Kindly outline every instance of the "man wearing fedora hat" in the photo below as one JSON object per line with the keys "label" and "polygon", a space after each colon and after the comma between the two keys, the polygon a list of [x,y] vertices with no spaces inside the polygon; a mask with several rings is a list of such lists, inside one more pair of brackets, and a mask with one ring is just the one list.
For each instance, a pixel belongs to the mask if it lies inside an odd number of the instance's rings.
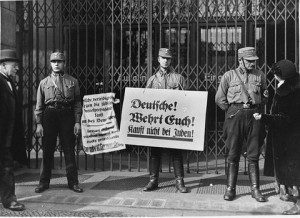
{"label": "man wearing fedora hat", "polygon": [[15,211],[20,211],[25,209],[24,205],[18,202],[15,193],[15,185],[13,169],[14,167],[14,161],[18,161],[23,164],[26,164],[27,160],[24,140],[24,136],[22,118],[22,111],[18,97],[16,88],[14,84],[13,79],[19,69],[17,56],[14,50],[6,49],[0,51],[0,127],[0,195],[3,207]]}
{"label": "man wearing fedora hat", "polygon": [[80,91],[77,79],[65,73],[65,57],[63,53],[57,50],[50,55],[50,62],[52,70],[51,74],[49,75],[40,82],[37,92],[37,102],[35,112],[37,126],[36,130],[36,134],[38,137],[42,137],[43,155],[39,185],[36,187],[35,192],[40,193],[49,188],[53,158],[56,145],[57,137],[59,134],[60,143],[62,147],[64,155],[67,175],[68,187],[75,192],[83,192],[83,190],[78,184],[78,173],[75,158],[74,147],[75,149],[75,137],[79,134],[81,129],[80,124],[81,114],[82,112]]}
{"label": "man wearing fedora hat", "polygon": [[254,47],[245,47],[238,50],[238,57],[239,65],[237,69],[228,71],[222,76],[215,98],[216,104],[222,109],[226,111],[223,134],[224,132],[225,145],[228,150],[227,187],[224,197],[224,200],[232,201],[236,196],[236,184],[239,167],[240,156],[242,151],[243,143],[245,143],[247,150],[247,154],[249,178],[251,183],[251,195],[259,202],[265,202],[266,200],[259,189],[259,169],[258,162],[262,145],[265,135],[265,130],[263,125],[260,120],[255,120],[252,115],[260,112],[263,110],[263,106],[266,102],[268,95],[265,75],[260,71],[255,68],[255,62],[258,58]]}
{"label": "man wearing fedora hat", "polygon": [[[158,61],[160,65],[158,72],[150,77],[146,84],[146,88],[163,89],[168,89],[185,90],[186,86],[185,80],[183,76],[175,72],[175,70],[170,66],[171,62],[172,56],[170,49],[166,48],[160,48],[159,51]],[[150,191],[154,190],[158,188],[158,181],[161,158],[162,149],[157,147],[151,147],[150,164],[150,180],[148,184],[144,187],[143,191]],[[183,177],[184,179],[183,159],[181,150],[177,149],[169,149],[170,153],[172,156],[175,178],[175,186],[179,192],[183,193],[187,193],[187,188],[185,187]]]}

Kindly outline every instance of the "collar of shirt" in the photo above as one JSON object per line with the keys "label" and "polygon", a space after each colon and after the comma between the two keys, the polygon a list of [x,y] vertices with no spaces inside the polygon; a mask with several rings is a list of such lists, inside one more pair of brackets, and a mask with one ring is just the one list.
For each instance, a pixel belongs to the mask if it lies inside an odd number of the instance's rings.
{"label": "collar of shirt", "polygon": [[59,76],[63,77],[64,75],[64,73],[63,72],[59,73],[56,73],[52,71],[51,76],[55,77],[55,79],[58,75]]}
{"label": "collar of shirt", "polygon": [[10,83],[11,80],[7,75],[2,72],[0,72],[6,79],[6,81],[8,85],[12,92],[12,90],[13,90],[11,82]]}
{"label": "collar of shirt", "polygon": [[9,79],[7,75],[2,72],[0,72],[7,80],[8,82],[9,80]]}
{"label": "collar of shirt", "polygon": [[174,71],[173,67],[171,65],[170,68],[169,66],[165,72],[163,72],[160,67],[158,71],[158,72],[161,77],[165,76],[163,75],[168,75]]}
{"label": "collar of shirt", "polygon": [[241,74],[247,73],[247,71],[243,69],[242,69],[239,65],[238,70]]}

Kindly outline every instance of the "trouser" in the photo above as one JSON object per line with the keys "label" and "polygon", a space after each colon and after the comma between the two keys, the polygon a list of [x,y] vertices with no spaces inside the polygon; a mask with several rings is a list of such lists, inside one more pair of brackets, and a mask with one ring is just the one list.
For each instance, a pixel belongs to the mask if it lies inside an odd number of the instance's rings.
{"label": "trouser", "polygon": [[43,156],[41,168],[40,179],[40,184],[49,185],[50,182],[52,165],[54,157],[54,153],[56,146],[57,137],[59,134],[60,143],[62,147],[64,155],[67,175],[68,185],[71,186],[78,184],[78,175],[76,163],[74,150],[75,146],[74,125],[74,115],[73,110],[67,109],[62,109],[46,108],[43,115],[43,121],[44,135],[42,139],[43,152]]}
{"label": "trouser", "polygon": [[0,159],[0,195],[2,203],[4,206],[9,205],[11,201],[16,201],[15,190],[15,185],[13,169],[14,164],[12,156],[10,150],[10,148],[4,148],[1,150]]}
{"label": "trouser", "polygon": [[[179,149],[169,149],[171,157],[172,157],[173,166],[174,170],[174,174],[176,178],[183,178],[184,176],[183,162],[182,151]],[[151,148],[150,165],[150,174],[156,176],[154,177],[158,177],[161,158],[162,148],[157,147],[153,147]]]}
{"label": "trouser", "polygon": [[224,125],[225,146],[228,148],[228,163],[238,163],[242,152],[243,144],[246,143],[247,153],[247,159],[249,163],[258,163],[260,152],[263,142],[265,135],[265,129],[261,121],[254,119],[253,114],[260,111],[256,108],[250,109],[244,109],[238,108],[233,105],[229,107],[226,115],[226,119]]}

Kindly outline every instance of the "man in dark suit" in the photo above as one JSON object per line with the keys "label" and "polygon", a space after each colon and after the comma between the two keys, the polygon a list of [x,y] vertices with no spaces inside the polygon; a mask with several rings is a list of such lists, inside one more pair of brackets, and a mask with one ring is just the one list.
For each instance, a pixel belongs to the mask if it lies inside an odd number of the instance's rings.
{"label": "man in dark suit", "polygon": [[6,49],[7,50],[0,50],[0,126],[0,194],[2,205],[6,208],[15,211],[20,211],[25,209],[24,205],[18,202],[15,193],[15,185],[13,169],[14,167],[14,160],[18,161],[22,163],[26,163],[26,155],[24,143],[23,127],[22,123],[21,110],[19,103],[15,86],[12,79],[16,74],[19,69],[17,56],[15,51]]}

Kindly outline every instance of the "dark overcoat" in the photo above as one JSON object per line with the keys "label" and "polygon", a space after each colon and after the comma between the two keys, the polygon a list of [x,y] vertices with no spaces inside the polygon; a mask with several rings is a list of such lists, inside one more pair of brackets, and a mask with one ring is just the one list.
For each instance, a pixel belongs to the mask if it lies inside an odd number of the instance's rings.
{"label": "dark overcoat", "polygon": [[13,159],[18,162],[22,164],[27,164],[26,149],[24,139],[24,133],[22,117],[22,108],[18,99],[17,92],[13,84],[13,90],[11,90],[3,74],[0,73],[0,149],[6,147],[10,148]]}
{"label": "dark overcoat", "polygon": [[264,170],[264,175],[269,176],[275,176],[280,184],[300,186],[300,90],[299,85],[295,86],[291,86],[285,83],[278,88],[275,94],[271,108],[271,114],[262,114],[262,121],[267,124],[268,130],[266,149],[266,154]]}

